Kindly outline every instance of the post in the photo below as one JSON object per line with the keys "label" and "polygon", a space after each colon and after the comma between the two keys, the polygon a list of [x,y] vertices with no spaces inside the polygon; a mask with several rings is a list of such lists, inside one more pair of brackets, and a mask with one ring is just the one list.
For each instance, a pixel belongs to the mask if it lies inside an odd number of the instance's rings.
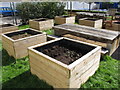
{"label": "post", "polygon": [[70,1],[70,17],[72,13],[72,1]]}
{"label": "post", "polygon": [[16,15],[14,2],[12,2],[13,4],[13,10],[15,21],[16,26],[17,24],[17,20]]}
{"label": "post", "polygon": [[91,9],[91,2],[89,2],[89,12]]}
{"label": "post", "polygon": [[[12,3],[10,1],[10,7],[13,12],[12,6]],[[13,23],[14,25],[14,14],[11,12],[12,13]]]}

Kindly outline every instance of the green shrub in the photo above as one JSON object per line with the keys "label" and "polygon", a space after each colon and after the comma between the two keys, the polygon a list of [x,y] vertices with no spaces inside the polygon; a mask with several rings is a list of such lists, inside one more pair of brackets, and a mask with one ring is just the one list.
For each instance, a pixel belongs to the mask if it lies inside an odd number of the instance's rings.
{"label": "green shrub", "polygon": [[65,3],[59,2],[25,2],[17,4],[16,8],[18,11],[18,16],[21,17],[23,23],[27,23],[29,19],[39,18],[43,17],[44,18],[54,18],[56,16],[65,14],[64,13],[64,11]]}

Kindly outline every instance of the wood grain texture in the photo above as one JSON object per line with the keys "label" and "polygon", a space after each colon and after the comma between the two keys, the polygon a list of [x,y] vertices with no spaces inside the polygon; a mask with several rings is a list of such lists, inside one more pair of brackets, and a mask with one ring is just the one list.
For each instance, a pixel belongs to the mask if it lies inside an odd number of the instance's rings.
{"label": "wood grain texture", "polygon": [[70,24],[74,24],[75,22],[75,16],[67,17],[65,18],[60,16],[56,16],[55,19],[55,23],[58,24],[66,24],[64,23]]}
{"label": "wood grain texture", "polygon": [[118,48],[120,40],[120,33],[116,31],[111,31],[103,29],[98,29],[91,27],[84,26],[71,24],[64,24],[62,25],[54,26],[53,28],[55,31],[55,35],[68,37],[69,38],[77,39],[78,40],[90,43],[102,46],[103,47],[108,49],[109,51],[109,53],[107,54],[112,55],[117,48]]}
{"label": "wood grain texture", "polygon": [[2,40],[2,35],[1,34],[9,32],[18,30],[18,26],[13,25],[15,26],[4,27],[0,27],[0,40]]}
{"label": "wood grain texture", "polygon": [[88,26],[101,29],[102,27],[102,19],[100,19],[95,21],[89,20],[84,20],[88,18],[86,18],[82,19],[79,19],[79,24],[82,25]]}
{"label": "wood grain texture", "polygon": [[[40,79],[44,80],[49,84],[53,86],[55,88],[64,88],[68,89],[73,88],[79,88],[81,84],[82,84],[87,81],[88,78],[93,75],[99,66],[100,59],[101,53],[101,47],[97,46],[95,46],[95,49],[94,49],[81,58],[77,60],[72,64],[68,65],[62,64],[56,60],[55,60],[44,54],[35,50],[34,48],[36,47],[40,47],[44,45],[46,45],[46,43],[52,43],[62,39],[64,38],[60,38],[53,41],[54,40],[45,43],[33,46],[28,48],[30,63],[30,69],[33,74],[37,75]],[[75,40],[72,41],[80,42],[85,44],[92,45],[87,43]],[[72,40],[67,38],[64,39]]]}
{"label": "wood grain texture", "polygon": [[[34,35],[29,37],[27,37],[23,38],[15,40],[14,40],[9,37],[5,35],[6,33],[2,35],[2,38],[3,48],[6,49],[10,56],[12,56],[17,59],[20,58],[22,58],[28,55],[27,47],[28,48],[30,46],[45,42],[46,42],[47,38],[46,34],[41,33],[43,34]],[[20,31],[19,29],[18,32]],[[33,30],[32,28],[31,30]],[[34,31],[36,31],[35,29]],[[17,32],[16,30],[15,32]]]}
{"label": "wood grain texture", "polygon": [[[33,19],[29,20],[30,29],[31,28],[39,30],[45,30],[50,29],[54,26],[54,22],[53,19],[48,19],[44,21],[34,21],[38,19],[35,19],[31,20]],[[40,19],[42,19],[41,17]]]}

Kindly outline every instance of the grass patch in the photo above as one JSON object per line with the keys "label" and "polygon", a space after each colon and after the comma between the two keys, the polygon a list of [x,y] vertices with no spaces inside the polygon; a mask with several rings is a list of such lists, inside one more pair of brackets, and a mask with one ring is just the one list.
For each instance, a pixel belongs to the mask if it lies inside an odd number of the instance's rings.
{"label": "grass patch", "polygon": [[23,26],[19,26],[17,27],[21,30],[22,29],[30,28],[29,25],[21,25]]}
{"label": "grass patch", "polygon": [[42,31],[45,32],[49,35],[54,35],[54,30],[52,29],[48,29],[50,30],[46,30]]}
{"label": "grass patch", "polygon": [[86,83],[82,85],[82,88],[118,88],[119,86],[118,82],[119,76],[118,69],[118,65],[120,62],[120,61],[113,59],[109,56],[105,56],[103,61],[100,62],[100,66],[96,73],[91,77],[89,79]]}
{"label": "grass patch", "polygon": [[[47,29],[49,30],[45,30],[41,32],[45,32],[49,35],[53,35],[54,34],[54,30],[52,29]],[[23,29],[30,28],[30,26],[28,25],[24,25],[22,26],[18,26],[18,27],[21,31]]]}
{"label": "grass patch", "polygon": [[[7,52],[3,49],[2,48],[2,43],[0,40],[0,52],[2,52],[2,82],[3,88],[47,88],[52,89],[52,87],[45,82],[39,79],[35,76],[30,73],[29,62],[29,61],[28,57],[23,58],[15,60],[13,57],[9,56]],[[91,77],[89,79],[86,83],[82,85],[82,88],[118,88],[119,83],[120,81],[118,75],[119,77],[118,67],[118,63],[120,63],[120,61],[114,59],[109,56],[107,56],[100,62],[100,66],[96,73]],[[47,30],[43,31],[48,33],[46,34],[52,34],[55,32],[52,30]],[[18,27],[21,29],[28,27],[29,26],[24,26],[22,27]]]}

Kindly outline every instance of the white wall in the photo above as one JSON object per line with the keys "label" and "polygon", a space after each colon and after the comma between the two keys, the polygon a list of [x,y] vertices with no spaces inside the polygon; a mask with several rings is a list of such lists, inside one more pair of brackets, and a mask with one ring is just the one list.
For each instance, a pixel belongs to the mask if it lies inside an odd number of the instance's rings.
{"label": "white wall", "polygon": [[[85,2],[79,2],[79,1],[72,1],[72,10],[85,10],[85,9],[89,9],[89,4]],[[91,4],[91,9],[94,9],[94,8],[99,8],[99,5],[98,5],[94,3]],[[68,9],[70,9],[70,1],[68,1]],[[66,6],[65,9],[67,9],[67,5]],[[67,3],[66,3],[67,4]]]}
{"label": "white wall", "polygon": [[9,2],[0,2],[0,7],[10,7],[10,6]]}

